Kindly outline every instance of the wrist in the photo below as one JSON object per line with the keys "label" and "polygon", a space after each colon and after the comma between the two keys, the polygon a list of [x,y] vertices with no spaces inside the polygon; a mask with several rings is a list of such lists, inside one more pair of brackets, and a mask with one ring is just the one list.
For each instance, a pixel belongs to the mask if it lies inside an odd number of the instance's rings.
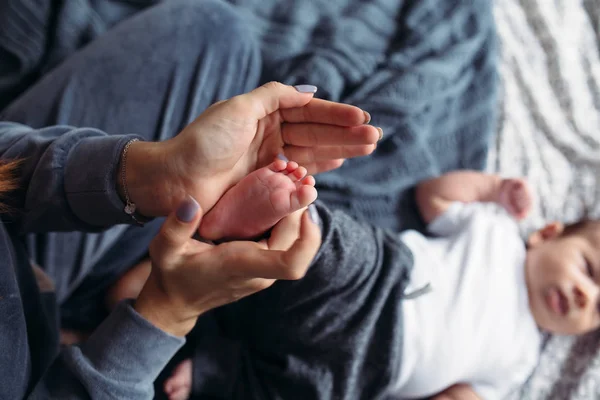
{"label": "wrist", "polygon": [[138,297],[134,302],[133,307],[137,313],[153,325],[165,332],[178,337],[184,337],[191,331],[196,323],[198,317],[183,316],[179,313],[186,306],[175,306],[164,294],[152,288],[151,276]]}
{"label": "wrist", "polygon": [[492,178],[492,190],[490,190],[490,197],[487,201],[493,202],[499,204],[501,204],[502,200],[503,185],[505,181],[506,180],[499,175],[493,175]]}
{"label": "wrist", "polygon": [[117,171],[117,191],[124,205],[135,204],[136,212],[134,216],[140,218],[163,216],[168,214],[171,210],[170,206],[165,206],[163,199],[165,194],[173,193],[167,186],[171,181],[164,158],[164,149],[166,142],[152,142],[134,141],[124,148]]}

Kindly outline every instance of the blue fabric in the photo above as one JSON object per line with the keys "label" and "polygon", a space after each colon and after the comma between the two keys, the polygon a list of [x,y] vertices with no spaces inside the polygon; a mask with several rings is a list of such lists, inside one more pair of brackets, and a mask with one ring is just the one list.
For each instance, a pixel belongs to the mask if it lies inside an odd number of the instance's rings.
{"label": "blue fabric", "polygon": [[[261,40],[265,69],[263,80],[277,80],[292,84],[309,83],[319,86],[318,96],[352,103],[372,113],[372,123],[384,129],[385,137],[372,157],[349,160],[341,169],[317,177],[320,198],[331,206],[341,208],[357,217],[364,217],[372,223],[397,230],[415,210],[404,206],[406,190],[420,180],[457,168],[481,169],[485,164],[489,142],[494,129],[497,90],[496,41],[491,2],[484,0],[461,1],[457,0],[300,0],[229,0],[239,11],[248,26]],[[0,5],[0,108],[78,49],[123,19],[142,9],[159,2],[155,0],[73,0],[56,3],[45,1],[4,0]]]}
{"label": "blue fabric", "polygon": [[308,83],[319,86],[317,96],[358,105],[372,114],[372,124],[383,128],[385,137],[372,157],[348,160],[341,169],[316,177],[320,199],[329,205],[343,209],[356,217],[362,217],[379,226],[399,230],[416,209],[404,206],[406,190],[420,180],[454,169],[482,169],[486,161],[489,142],[494,131],[497,84],[496,57],[496,41],[491,2],[487,0],[462,1],[416,0],[305,0],[292,2],[280,0],[229,0],[241,10],[251,29],[261,38],[266,80],[277,80],[292,84]]}

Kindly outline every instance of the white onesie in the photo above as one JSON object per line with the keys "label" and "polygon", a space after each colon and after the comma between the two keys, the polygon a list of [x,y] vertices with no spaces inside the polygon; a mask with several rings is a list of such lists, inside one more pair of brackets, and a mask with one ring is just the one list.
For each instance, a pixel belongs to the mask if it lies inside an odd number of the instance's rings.
{"label": "white onesie", "polygon": [[403,359],[395,391],[399,399],[419,398],[433,395],[456,383],[469,383],[482,399],[500,400],[526,380],[537,364],[541,343],[541,335],[529,309],[524,267],[526,250],[515,221],[502,209],[495,204],[473,203],[453,203],[449,209],[430,224],[428,230],[439,238],[428,238],[414,231],[406,231],[400,236],[414,254],[415,263],[407,293],[431,283],[432,291],[414,299],[404,300],[404,336]]}

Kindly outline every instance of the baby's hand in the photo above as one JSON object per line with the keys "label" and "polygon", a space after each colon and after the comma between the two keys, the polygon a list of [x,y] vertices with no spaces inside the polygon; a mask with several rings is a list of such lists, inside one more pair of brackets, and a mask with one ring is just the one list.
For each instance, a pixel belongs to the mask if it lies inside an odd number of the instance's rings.
{"label": "baby's hand", "polygon": [[519,220],[525,218],[528,214],[531,208],[533,200],[530,187],[524,179],[509,178],[502,180],[498,195],[498,199],[497,202],[502,206],[514,217]]}

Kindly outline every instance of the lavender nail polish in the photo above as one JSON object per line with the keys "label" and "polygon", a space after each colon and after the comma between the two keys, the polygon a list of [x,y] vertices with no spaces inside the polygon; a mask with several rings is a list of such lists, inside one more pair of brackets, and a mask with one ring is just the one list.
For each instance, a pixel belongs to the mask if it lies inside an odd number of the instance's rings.
{"label": "lavender nail polish", "polygon": [[287,162],[290,160],[283,154],[281,153],[277,155],[277,157],[278,159],[283,161]]}
{"label": "lavender nail polish", "polygon": [[196,200],[189,196],[188,196],[182,203],[176,211],[176,215],[179,220],[183,222],[191,222],[196,215],[199,209],[199,205]]}
{"label": "lavender nail polish", "polygon": [[301,93],[316,93],[317,91],[317,87],[313,85],[301,84],[303,85],[298,85],[294,86],[297,91]]}
{"label": "lavender nail polish", "polygon": [[317,224],[320,228],[320,223],[321,221],[317,210],[314,204],[312,204],[308,206],[308,210],[309,216],[313,223]]}

